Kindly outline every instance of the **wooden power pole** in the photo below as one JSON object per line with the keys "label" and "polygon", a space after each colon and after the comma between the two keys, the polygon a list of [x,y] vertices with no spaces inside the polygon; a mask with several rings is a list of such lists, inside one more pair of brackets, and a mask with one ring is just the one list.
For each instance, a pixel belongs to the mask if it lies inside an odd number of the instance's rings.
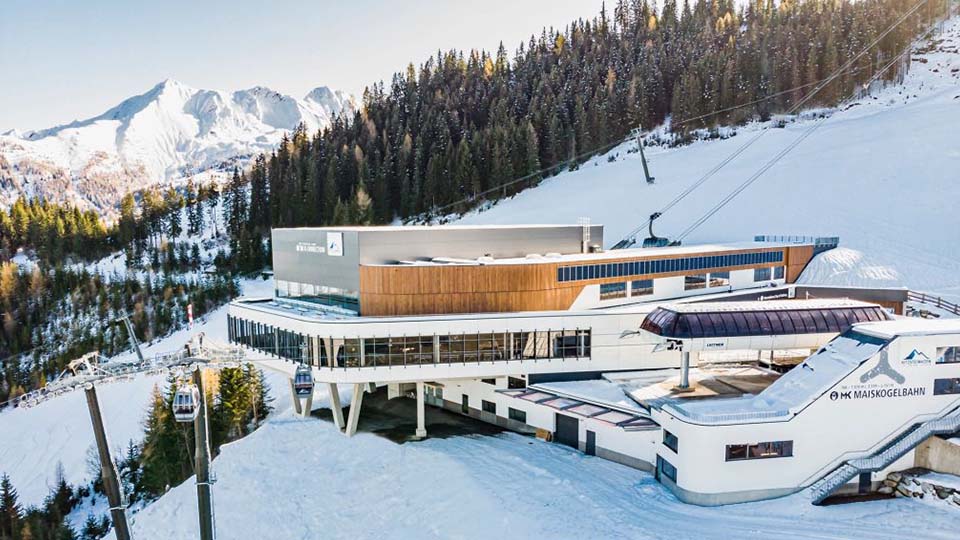
{"label": "wooden power pole", "polygon": [[127,522],[116,468],[111,456],[109,449],[95,387],[92,383],[85,386],[86,397],[100,459],[102,479],[110,507],[111,517],[117,540],[130,540],[130,534]]}
{"label": "wooden power pole", "polygon": [[210,459],[210,449],[208,439],[208,420],[206,398],[203,385],[201,368],[197,367],[193,372],[193,382],[199,391],[200,399],[198,405],[199,410],[194,423],[196,445],[195,454],[196,483],[197,487],[200,533],[201,540],[214,540],[211,488],[209,471]]}

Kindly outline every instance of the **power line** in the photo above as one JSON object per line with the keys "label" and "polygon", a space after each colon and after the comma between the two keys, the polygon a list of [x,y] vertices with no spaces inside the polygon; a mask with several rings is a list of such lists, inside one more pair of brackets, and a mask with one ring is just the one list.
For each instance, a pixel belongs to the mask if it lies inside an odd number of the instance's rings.
{"label": "power line", "polygon": [[[811,92],[792,106],[785,114],[793,114],[807,103],[829,84],[842,75],[860,58],[876,45],[905,20],[930,0],[919,0],[915,5],[895,21],[891,25],[859,52],[848,60],[828,77],[820,82]],[[724,167],[739,156],[759,140],[772,126],[768,124],[759,130],[756,134],[678,195],[659,211],[661,215],[671,209],[712,177]],[[651,223],[649,219],[625,236],[623,240],[631,240]]]}
{"label": "power line", "polygon": [[[705,214],[695,221],[676,238],[679,242],[685,238],[751,185],[780,160],[816,131],[829,117],[822,116],[786,147],[779,152],[745,181],[738,186]],[[905,57],[910,54],[913,46],[911,41],[904,49],[882,68],[875,73],[867,84],[873,83],[884,73]],[[903,16],[902,21],[929,0],[922,0]],[[895,28],[891,27],[884,35]]]}

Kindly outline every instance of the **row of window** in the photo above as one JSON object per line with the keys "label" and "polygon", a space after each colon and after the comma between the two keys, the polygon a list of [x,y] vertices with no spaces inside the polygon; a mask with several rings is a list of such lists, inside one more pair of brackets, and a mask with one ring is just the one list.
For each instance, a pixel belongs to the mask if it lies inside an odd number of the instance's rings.
{"label": "row of window", "polygon": [[335,306],[357,312],[359,311],[359,293],[355,291],[333,287],[280,280],[276,280],[276,298],[288,298],[323,305]]}
{"label": "row of window", "polygon": [[[617,282],[619,283],[600,284],[600,300],[606,300],[624,298],[628,297],[628,282]],[[644,280],[634,280],[629,283],[629,296],[632,297],[644,296],[653,294],[653,279],[646,279]]]}
{"label": "row of window", "polygon": [[399,366],[423,364],[558,358],[589,358],[591,351],[591,330],[558,330],[465,334],[433,336],[405,336],[374,338],[355,338],[349,339],[309,336],[231,316],[228,319],[228,338],[230,342],[246,346],[293,361],[303,361],[319,367],[350,367]]}
{"label": "row of window", "polygon": [[772,268],[770,267],[758,268],[754,269],[754,281],[757,282],[769,281],[772,279],[783,279],[785,274],[785,268],[782,266],[777,266]]}
{"label": "row of window", "polygon": [[595,279],[678,272],[740,266],[780,263],[784,262],[784,251],[773,251],[710,256],[703,256],[667,259],[566,266],[558,268],[558,281],[562,282]]}
{"label": "row of window", "polygon": [[747,444],[727,445],[725,457],[726,461],[732,461],[789,457],[793,457],[793,441],[772,441],[752,444]]}

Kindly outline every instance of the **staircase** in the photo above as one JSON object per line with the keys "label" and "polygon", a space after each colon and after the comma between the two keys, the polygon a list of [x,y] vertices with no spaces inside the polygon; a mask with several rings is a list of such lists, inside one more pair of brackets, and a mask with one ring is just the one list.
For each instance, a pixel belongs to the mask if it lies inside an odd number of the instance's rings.
{"label": "staircase", "polygon": [[878,452],[870,456],[849,460],[813,484],[808,491],[812,504],[818,504],[839,488],[849,482],[858,475],[862,473],[879,471],[891,464],[932,435],[950,434],[960,430],[960,407],[939,418],[920,424],[915,425],[900,435]]}

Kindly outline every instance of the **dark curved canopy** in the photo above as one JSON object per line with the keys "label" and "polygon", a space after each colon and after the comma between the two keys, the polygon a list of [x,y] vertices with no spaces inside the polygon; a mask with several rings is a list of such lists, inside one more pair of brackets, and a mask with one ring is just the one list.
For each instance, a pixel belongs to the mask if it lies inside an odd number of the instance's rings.
{"label": "dark curved canopy", "polygon": [[642,329],[664,337],[681,339],[700,338],[781,335],[819,333],[842,333],[857,323],[889,320],[890,316],[879,306],[866,305],[854,307],[816,308],[731,311],[709,311],[683,312],[660,306],[649,314],[641,325]]}

